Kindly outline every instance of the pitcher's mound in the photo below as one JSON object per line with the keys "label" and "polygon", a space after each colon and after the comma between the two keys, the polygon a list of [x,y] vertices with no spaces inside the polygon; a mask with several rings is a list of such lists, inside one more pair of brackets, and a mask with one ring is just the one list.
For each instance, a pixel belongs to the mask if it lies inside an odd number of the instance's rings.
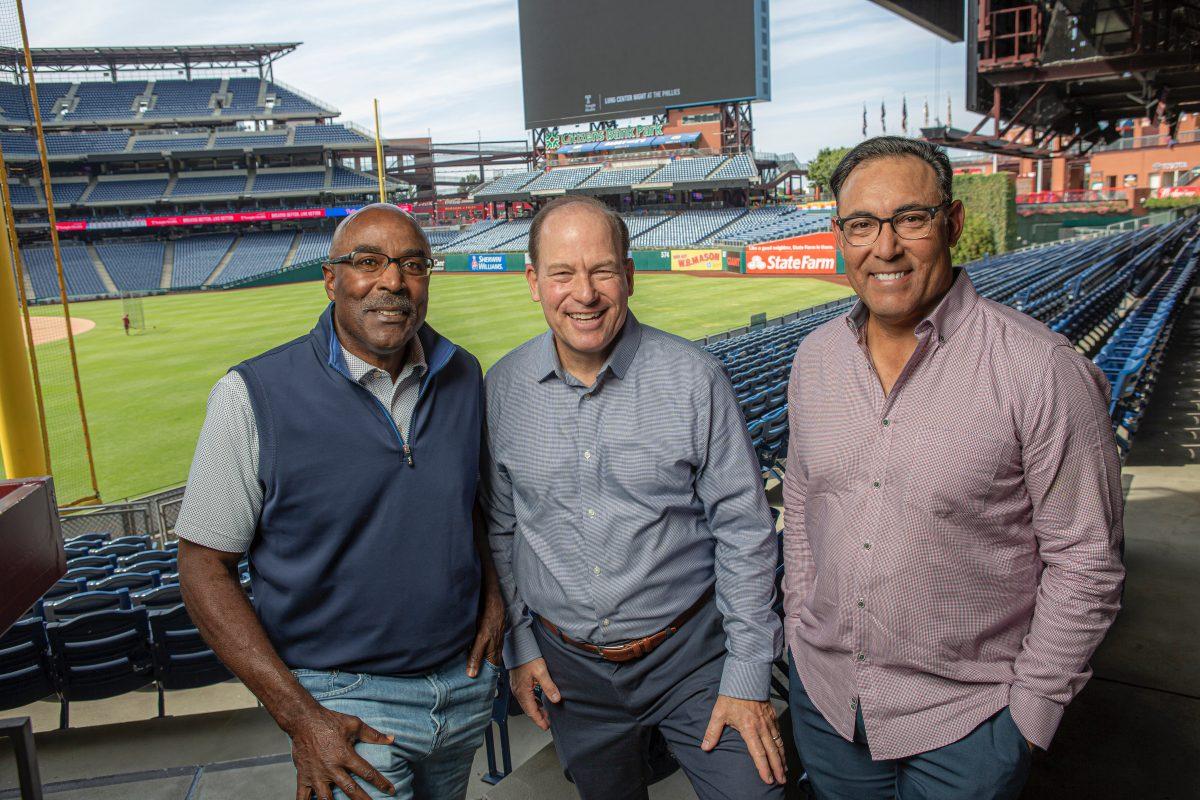
{"label": "pitcher's mound", "polygon": [[[34,344],[39,345],[65,339],[67,335],[66,321],[61,317],[31,317],[30,322]],[[95,328],[95,322],[91,320],[77,317],[73,317],[71,321],[72,331],[76,336]]]}

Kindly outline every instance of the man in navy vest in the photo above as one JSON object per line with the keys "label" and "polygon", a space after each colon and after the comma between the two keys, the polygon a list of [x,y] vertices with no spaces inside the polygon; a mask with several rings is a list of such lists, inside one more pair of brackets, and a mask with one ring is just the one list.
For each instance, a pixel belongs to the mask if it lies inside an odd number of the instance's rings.
{"label": "man in navy vest", "polygon": [[[503,605],[476,503],[482,423],[480,363],[425,324],[432,259],[427,238],[412,218],[392,205],[369,205],[337,227],[323,278],[330,303],[310,333],[236,366],[213,388],[177,526],[183,595],[190,613],[213,650],[257,697],[292,741],[299,799],[404,797],[449,800],[465,797],[472,758],[489,720],[502,643]],[[239,562],[247,556],[253,608],[239,584]]]}

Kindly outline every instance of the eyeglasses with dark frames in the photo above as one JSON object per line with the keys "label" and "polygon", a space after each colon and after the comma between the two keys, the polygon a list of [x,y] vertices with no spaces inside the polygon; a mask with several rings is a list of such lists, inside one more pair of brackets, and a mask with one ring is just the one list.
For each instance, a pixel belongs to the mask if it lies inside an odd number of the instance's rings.
{"label": "eyeglasses with dark frames", "polygon": [[327,259],[325,263],[329,265],[346,264],[361,274],[372,275],[381,273],[394,262],[402,276],[418,278],[428,277],[435,263],[432,258],[421,256],[406,256],[394,259],[384,254],[366,250],[356,250],[338,257]]}
{"label": "eyeglasses with dark frames", "polygon": [[856,246],[869,246],[876,241],[885,223],[890,224],[897,237],[909,240],[919,240],[927,237],[931,231],[934,218],[939,211],[949,207],[950,203],[946,202],[936,206],[912,208],[898,212],[889,218],[881,218],[866,214],[856,215],[847,218],[835,217],[833,221],[842,232],[844,237],[849,244]]}

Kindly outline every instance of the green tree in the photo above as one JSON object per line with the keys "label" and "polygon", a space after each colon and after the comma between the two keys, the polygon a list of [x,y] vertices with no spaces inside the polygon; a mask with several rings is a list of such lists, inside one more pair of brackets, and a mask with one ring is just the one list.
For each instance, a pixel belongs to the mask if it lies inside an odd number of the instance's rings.
{"label": "green tree", "polygon": [[962,233],[956,245],[952,250],[952,262],[957,265],[973,261],[988,255],[994,255],[997,251],[995,232],[991,223],[985,216],[967,213]]}
{"label": "green tree", "polygon": [[483,183],[477,174],[467,174],[460,177],[458,184],[458,189],[460,193],[465,194],[469,193],[473,188]]}
{"label": "green tree", "polygon": [[810,161],[807,168],[807,176],[808,182],[819,187],[823,193],[828,192],[830,176],[837,165],[850,150],[850,147],[840,147],[832,148],[826,147],[819,150],[815,158]]}

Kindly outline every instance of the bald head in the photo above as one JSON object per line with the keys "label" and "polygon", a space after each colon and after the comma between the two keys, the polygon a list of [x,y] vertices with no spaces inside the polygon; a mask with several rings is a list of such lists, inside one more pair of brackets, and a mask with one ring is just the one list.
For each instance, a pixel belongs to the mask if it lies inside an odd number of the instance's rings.
{"label": "bald head", "polygon": [[391,226],[400,225],[414,231],[425,244],[425,251],[430,251],[427,237],[417,221],[409,214],[393,204],[383,203],[376,203],[365,206],[342,221],[337,227],[332,238],[329,254],[331,259],[357,249],[370,249],[382,252],[379,248],[371,246],[386,236],[387,229]]}

